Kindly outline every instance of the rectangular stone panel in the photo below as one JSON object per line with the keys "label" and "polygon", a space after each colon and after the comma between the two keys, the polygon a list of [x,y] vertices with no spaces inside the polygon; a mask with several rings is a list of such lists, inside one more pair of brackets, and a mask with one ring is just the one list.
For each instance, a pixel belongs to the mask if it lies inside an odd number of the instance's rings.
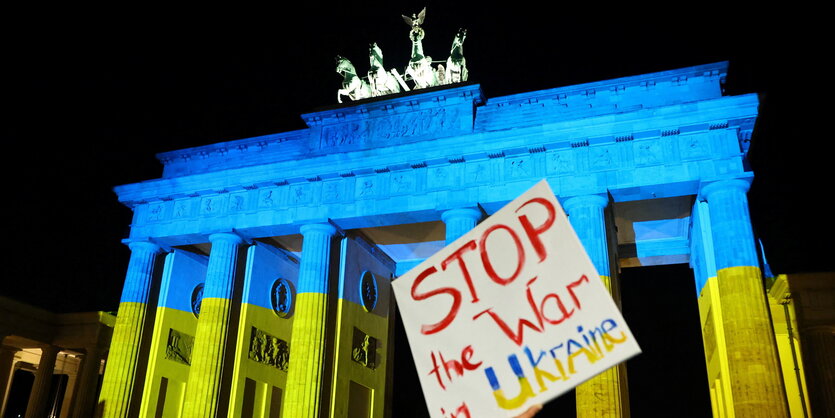
{"label": "rectangular stone panel", "polygon": [[228,204],[228,212],[239,212],[244,211],[248,209],[248,205],[249,192],[239,192],[238,193],[230,194]]}
{"label": "rectangular stone panel", "polygon": [[415,193],[417,190],[417,179],[414,170],[406,170],[402,171],[397,171],[389,173],[389,190],[391,195],[398,195]]}
{"label": "rectangular stone panel", "polygon": [[458,179],[455,171],[457,167],[454,165],[441,165],[437,166],[427,167],[427,175],[426,179],[427,189],[432,190],[451,188],[458,186]]}
{"label": "rectangular stone panel", "polygon": [[473,185],[484,184],[493,182],[495,177],[490,160],[482,160],[480,161],[468,162],[464,163],[464,183]]}
{"label": "rectangular stone panel", "polygon": [[192,352],[194,345],[194,336],[178,331],[172,328],[169,331],[165,354],[165,359],[186,365],[190,365]]}
{"label": "rectangular stone panel", "polygon": [[257,363],[278,369],[287,373],[289,363],[290,350],[288,342],[281,339],[255,327],[251,327],[250,342],[247,358]]}
{"label": "rectangular stone panel", "polygon": [[546,152],[546,172],[549,174],[563,174],[572,172],[576,170],[576,167],[574,155],[570,149],[566,149],[564,150]]}

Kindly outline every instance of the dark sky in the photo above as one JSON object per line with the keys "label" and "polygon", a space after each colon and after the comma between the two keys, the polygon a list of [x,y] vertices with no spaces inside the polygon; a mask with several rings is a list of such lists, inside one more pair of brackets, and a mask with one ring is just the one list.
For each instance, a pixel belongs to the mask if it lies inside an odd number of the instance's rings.
{"label": "dark sky", "polygon": [[737,13],[693,3],[678,7],[630,5],[618,10],[596,4],[544,9],[539,6],[475,6],[461,2],[348,2],[338,9],[308,2],[290,9],[257,8],[96,10],[33,10],[5,13],[2,34],[2,134],[5,178],[4,219],[8,227],[6,267],[0,293],[56,311],[116,310],[129,254],[119,240],[127,236],[131,212],[118,204],[112,186],[160,177],[161,168],[154,155],[159,152],[302,128],[299,114],[335,104],[341,78],[333,71],[336,54],[350,58],[361,72],[367,69],[367,45],[375,41],[384,49],[386,67],[403,67],[409,56],[408,28],[399,16],[427,8],[425,51],[437,59],[445,58],[457,27],[469,29],[464,49],[472,81],[480,83],[488,98],[496,96],[730,60],[727,94],[761,93],[762,113],[751,153],[757,176],[750,197],[755,226],[774,268],[786,272],[832,268],[824,253],[832,247],[824,239],[834,231],[827,223],[826,189],[816,190],[832,178],[824,168],[830,157],[819,149],[828,140],[806,97],[816,96],[823,69],[817,62],[825,50],[815,48],[814,24],[788,11]]}

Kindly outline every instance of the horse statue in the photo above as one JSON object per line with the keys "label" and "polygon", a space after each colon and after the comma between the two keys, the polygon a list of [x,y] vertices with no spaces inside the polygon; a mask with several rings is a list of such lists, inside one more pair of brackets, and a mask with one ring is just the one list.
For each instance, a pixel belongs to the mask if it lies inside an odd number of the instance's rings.
{"label": "horse statue", "polygon": [[437,74],[431,65],[432,61],[431,57],[424,56],[423,51],[422,43],[425,33],[421,26],[425,20],[426,8],[424,8],[418,15],[413,14],[411,18],[404,15],[402,16],[407,24],[412,28],[409,35],[412,42],[412,52],[410,61],[404,72],[415,82],[415,88],[424,88],[438,85]]}
{"label": "horse statue", "polygon": [[354,66],[349,60],[338,55],[336,58],[337,63],[336,72],[343,76],[342,88],[338,90],[337,97],[339,103],[342,103],[341,96],[347,96],[352,100],[360,100],[372,96],[371,89],[367,82],[361,79],[357,74]]}
{"label": "horse statue", "polygon": [[466,60],[463,54],[463,44],[467,33],[466,29],[459,29],[453,41],[445,72],[444,80],[446,84],[467,81],[468,77],[468,71],[466,65]]}
{"label": "horse statue", "polygon": [[396,93],[400,93],[401,89],[396,79],[386,71],[383,65],[383,54],[377,43],[372,43],[369,48],[369,54],[370,66],[368,74],[368,81],[370,86],[371,92],[374,97]]}
{"label": "horse statue", "polygon": [[[402,74],[395,69],[385,70],[382,51],[376,43],[369,44],[369,57],[370,67],[366,77],[359,77],[355,68],[348,59],[338,56],[336,72],[343,76],[342,88],[338,90],[337,96],[338,102],[342,103],[342,96],[346,96],[353,100],[358,100],[418,89],[463,82],[468,80],[468,71],[463,51],[463,45],[467,33],[466,29],[459,29],[453,40],[449,58],[445,61],[433,61],[431,57],[424,55],[422,41],[426,35],[422,26],[427,16],[425,7],[418,13],[410,16],[402,15],[403,19],[410,28],[409,36],[412,45],[410,61]],[[405,81],[412,81],[408,85]]]}

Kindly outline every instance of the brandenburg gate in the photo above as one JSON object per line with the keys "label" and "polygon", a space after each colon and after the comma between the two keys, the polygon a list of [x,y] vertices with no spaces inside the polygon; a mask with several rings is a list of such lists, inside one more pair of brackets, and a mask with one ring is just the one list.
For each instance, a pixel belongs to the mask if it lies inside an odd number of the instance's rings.
{"label": "brandenburg gate", "polygon": [[[635,266],[687,263],[693,268],[704,341],[706,369],[715,416],[787,416],[789,409],[745,195],[753,176],[745,159],[759,104],[756,94],[729,96],[722,94],[727,62],[699,66],[493,98],[485,97],[479,85],[462,81],[351,102],[303,115],[305,129],[161,153],[162,178],[116,187],[117,198],[135,213],[126,243],[131,253],[98,409],[106,417],[143,416],[390,417],[392,369],[395,304],[389,286],[393,280],[542,179],[547,179],[610,291],[618,298],[618,270]],[[619,366],[576,388],[577,416],[628,416],[624,367]]]}

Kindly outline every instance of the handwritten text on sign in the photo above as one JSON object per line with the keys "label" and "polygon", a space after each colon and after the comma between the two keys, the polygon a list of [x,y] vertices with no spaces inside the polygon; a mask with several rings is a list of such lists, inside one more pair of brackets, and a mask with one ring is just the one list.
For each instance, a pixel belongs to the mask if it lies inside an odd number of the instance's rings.
{"label": "handwritten text on sign", "polygon": [[514,416],[536,403],[543,403],[569,390],[580,383],[641,351],[547,183],[543,180],[469,232],[392,283],[431,416],[448,418]]}

